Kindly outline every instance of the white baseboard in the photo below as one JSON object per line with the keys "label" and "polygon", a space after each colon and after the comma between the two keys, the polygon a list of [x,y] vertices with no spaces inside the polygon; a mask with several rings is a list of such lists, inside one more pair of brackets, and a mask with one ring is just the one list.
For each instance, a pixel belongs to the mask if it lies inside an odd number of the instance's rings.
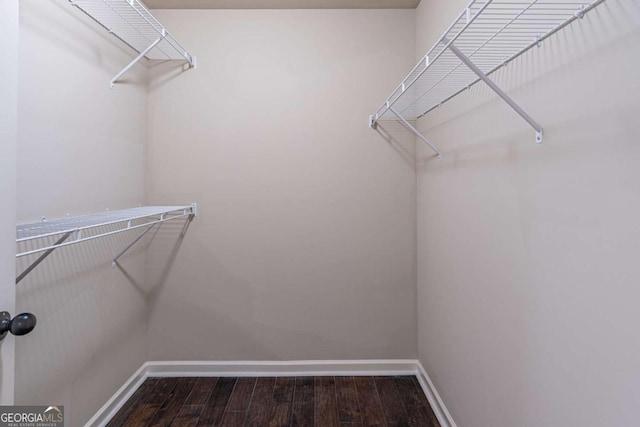
{"label": "white baseboard", "polygon": [[416,367],[417,369],[416,376],[429,403],[442,427],[457,427],[457,426],[432,382],[426,371],[420,362],[416,360]]}
{"label": "white baseboard", "polygon": [[143,383],[147,377],[145,364],[143,364],[116,392],[85,425],[85,427],[92,426],[105,426],[116,414],[120,409]]}
{"label": "white baseboard", "polygon": [[202,377],[206,376],[229,377],[300,376],[378,376],[415,375],[419,382],[442,427],[457,427],[427,374],[418,360],[411,359],[401,360],[330,360],[308,361],[152,361],[144,363],[92,418],[86,423],[85,427],[104,427],[148,377]]}
{"label": "white baseboard", "polygon": [[321,376],[344,375],[350,376],[365,375],[413,375],[416,371],[416,360],[323,360],[321,361],[194,361],[160,362],[153,361],[146,363],[148,377],[197,376],[257,377],[274,376]]}

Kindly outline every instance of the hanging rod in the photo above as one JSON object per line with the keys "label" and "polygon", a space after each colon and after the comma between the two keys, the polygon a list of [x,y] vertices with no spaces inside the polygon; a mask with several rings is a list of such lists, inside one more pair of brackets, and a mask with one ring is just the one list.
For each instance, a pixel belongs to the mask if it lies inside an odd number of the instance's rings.
{"label": "hanging rod", "polygon": [[[493,73],[533,47],[540,47],[545,39],[577,19],[583,18],[585,14],[605,0],[596,0],[589,3],[579,0],[472,0],[445,32],[374,114],[369,117],[369,126],[375,128],[379,120],[398,119],[406,126],[409,120],[417,120],[480,81],[484,82],[495,92],[536,131],[536,144],[543,141],[543,127],[488,77]],[[432,148],[440,156],[440,152],[414,127],[410,125],[409,129]]]}
{"label": "hanging rod", "polygon": [[[26,277],[31,271],[56,249],[67,246],[136,229],[147,227],[148,228],[112,260],[113,267],[118,259],[147,233],[151,228],[160,223],[186,217],[194,218],[197,214],[197,204],[186,206],[150,206],[92,214],[53,220],[49,221],[45,219],[36,223],[23,224],[16,226],[16,244],[21,250],[17,251],[16,258],[41,253],[43,254],[29,265],[16,279],[16,284]],[[46,241],[57,238],[52,245]]]}
{"label": "hanging rod", "polygon": [[137,0],[69,0],[69,2],[91,18],[124,43],[140,54],[119,72],[110,82],[111,89],[118,80],[138,62],[143,58],[151,60],[172,60],[185,61],[189,64],[189,68],[195,68],[197,64],[196,57],[190,54],[165,28],[151,13],[141,1]]}

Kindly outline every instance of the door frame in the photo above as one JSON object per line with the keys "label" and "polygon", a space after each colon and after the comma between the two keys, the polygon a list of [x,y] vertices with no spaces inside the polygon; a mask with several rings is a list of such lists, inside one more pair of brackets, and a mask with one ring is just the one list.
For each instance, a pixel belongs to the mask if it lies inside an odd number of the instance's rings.
{"label": "door frame", "polygon": [[[1,0],[0,5],[0,51],[2,55],[0,69],[0,137],[0,198],[2,205],[0,212],[0,311],[8,311],[15,316],[15,274],[16,270],[15,253],[16,197],[16,163],[18,110],[19,10],[19,0]],[[0,344],[0,405],[14,405],[15,353],[14,337],[10,333]]]}

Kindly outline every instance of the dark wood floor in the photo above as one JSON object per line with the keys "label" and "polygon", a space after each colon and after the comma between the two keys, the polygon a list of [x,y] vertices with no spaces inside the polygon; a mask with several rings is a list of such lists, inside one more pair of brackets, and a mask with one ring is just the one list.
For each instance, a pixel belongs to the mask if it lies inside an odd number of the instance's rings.
{"label": "dark wood floor", "polygon": [[108,427],[125,426],[172,426],[176,427],[219,426],[404,426],[440,427],[415,377],[409,376],[392,377],[302,377],[240,378],[148,378],[131,398],[109,423]]}

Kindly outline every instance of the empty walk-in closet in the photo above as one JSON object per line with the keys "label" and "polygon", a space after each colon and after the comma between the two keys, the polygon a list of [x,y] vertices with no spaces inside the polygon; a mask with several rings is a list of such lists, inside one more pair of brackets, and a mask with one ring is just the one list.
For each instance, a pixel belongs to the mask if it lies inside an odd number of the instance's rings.
{"label": "empty walk-in closet", "polygon": [[0,425],[115,426],[337,426],[356,425],[441,427],[640,426],[640,393],[640,270],[640,1],[630,0],[4,0],[0,1],[0,191],[6,208],[0,211]]}

